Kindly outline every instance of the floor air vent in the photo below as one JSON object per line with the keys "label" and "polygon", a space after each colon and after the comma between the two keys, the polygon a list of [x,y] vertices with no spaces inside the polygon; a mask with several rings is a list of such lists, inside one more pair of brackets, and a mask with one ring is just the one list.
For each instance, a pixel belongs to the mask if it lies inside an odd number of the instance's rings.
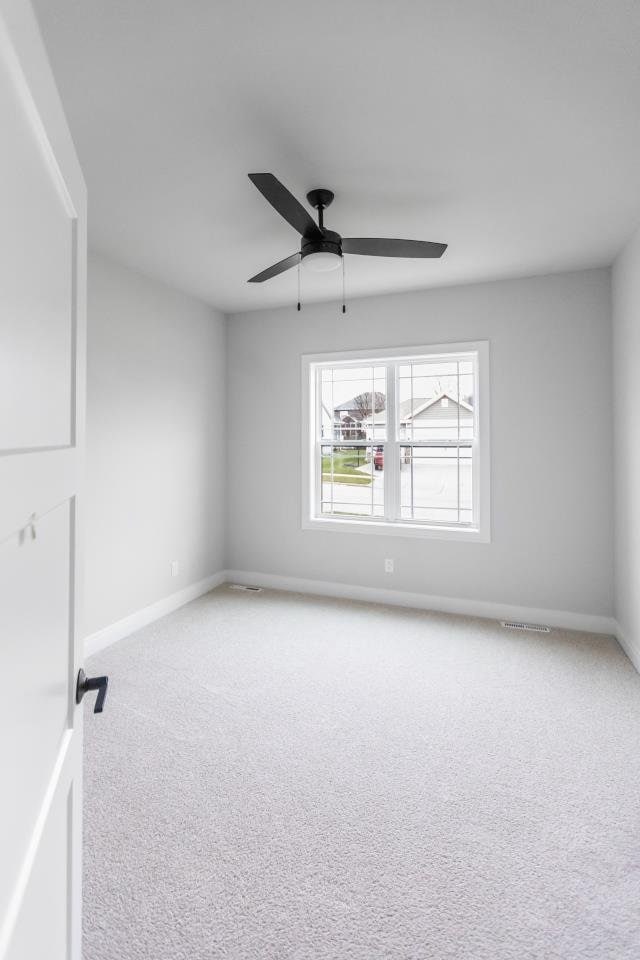
{"label": "floor air vent", "polygon": [[504,628],[525,631],[549,633],[551,629],[547,626],[523,622],[503,620],[499,622]]}
{"label": "floor air vent", "polygon": [[262,588],[258,586],[246,585],[231,583],[233,584],[229,584],[230,589],[249,592],[262,592]]}

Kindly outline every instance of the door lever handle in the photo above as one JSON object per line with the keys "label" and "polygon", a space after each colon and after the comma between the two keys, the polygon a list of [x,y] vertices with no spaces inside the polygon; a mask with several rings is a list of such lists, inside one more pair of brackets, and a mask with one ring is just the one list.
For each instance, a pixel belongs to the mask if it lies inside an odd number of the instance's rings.
{"label": "door lever handle", "polygon": [[94,707],[94,713],[102,713],[108,685],[108,676],[87,677],[83,669],[80,669],[78,674],[76,690],[76,703],[80,704],[86,692],[93,690],[98,691]]}

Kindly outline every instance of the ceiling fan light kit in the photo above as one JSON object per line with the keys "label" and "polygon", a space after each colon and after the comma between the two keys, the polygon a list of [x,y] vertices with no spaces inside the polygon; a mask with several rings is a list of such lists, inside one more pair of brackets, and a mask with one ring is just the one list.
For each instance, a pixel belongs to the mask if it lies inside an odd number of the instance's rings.
{"label": "ceiling fan light kit", "polygon": [[324,212],[331,204],[334,198],[333,192],[325,188],[312,189],[307,195],[307,202],[319,212],[317,224],[306,210],[273,174],[267,173],[248,174],[256,187],[276,210],[301,236],[300,250],[249,279],[250,283],[263,282],[272,278],[301,263],[311,271],[321,273],[332,271],[343,265],[343,290],[344,288],[344,254],[412,258],[440,258],[447,248],[447,244],[422,241],[378,238],[344,238],[324,226]]}
{"label": "ceiling fan light kit", "polygon": [[314,272],[323,273],[337,269],[341,264],[342,257],[340,253],[329,251],[313,251],[303,255],[303,265]]}

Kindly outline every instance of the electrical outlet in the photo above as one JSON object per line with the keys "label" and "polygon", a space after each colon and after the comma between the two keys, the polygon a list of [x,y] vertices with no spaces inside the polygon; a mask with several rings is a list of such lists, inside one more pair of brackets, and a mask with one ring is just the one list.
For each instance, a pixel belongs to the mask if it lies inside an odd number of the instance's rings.
{"label": "electrical outlet", "polygon": [[175,560],[170,563],[171,575],[173,577],[178,576],[179,572],[179,561]]}
{"label": "electrical outlet", "polygon": [[389,558],[384,560],[384,569],[385,573],[394,573],[394,560]]}

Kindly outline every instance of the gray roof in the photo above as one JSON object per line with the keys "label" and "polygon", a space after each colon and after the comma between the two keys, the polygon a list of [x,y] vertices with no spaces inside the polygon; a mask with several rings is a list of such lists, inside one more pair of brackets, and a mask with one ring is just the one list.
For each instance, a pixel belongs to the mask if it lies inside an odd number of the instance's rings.
{"label": "gray roof", "polygon": [[399,415],[401,420],[407,419],[430,401],[426,398],[420,398],[414,397],[400,402],[399,407]]}
{"label": "gray roof", "polygon": [[334,412],[339,411],[344,411],[346,412],[359,409],[357,404],[355,398],[351,398],[350,400],[346,401],[339,405],[334,408]]}
{"label": "gray roof", "polygon": [[[400,417],[402,419],[411,415],[412,403],[414,414],[418,408],[420,408],[429,402],[426,398],[416,398],[405,400],[400,403]],[[350,400],[342,403],[334,408],[334,413],[341,412],[357,411],[358,407],[355,403],[355,397]],[[385,422],[386,418],[386,411],[383,409],[375,414],[376,421],[381,422]],[[370,420],[370,415],[365,419]]]}
{"label": "gray roof", "polygon": [[[407,422],[421,412],[434,404],[441,399],[446,398],[468,411],[472,411],[473,407],[466,401],[461,399],[459,401],[446,392],[444,392],[436,396],[428,399],[414,397],[400,402],[399,409],[399,418],[401,422]],[[382,424],[386,423],[386,409],[375,414],[373,418],[369,416],[365,418],[364,422],[368,424]]]}

